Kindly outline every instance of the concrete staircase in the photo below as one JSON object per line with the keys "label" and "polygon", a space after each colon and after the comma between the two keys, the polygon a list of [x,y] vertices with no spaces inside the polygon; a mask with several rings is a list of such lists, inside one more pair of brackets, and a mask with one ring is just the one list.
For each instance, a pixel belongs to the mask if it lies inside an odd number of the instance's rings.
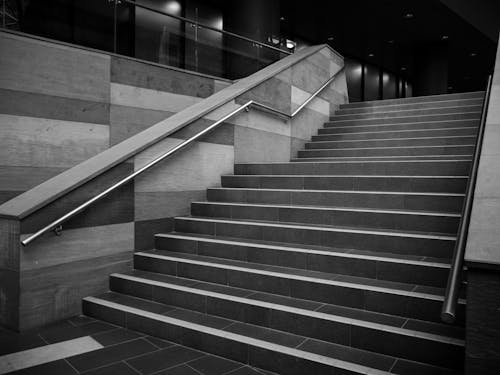
{"label": "concrete staircase", "polygon": [[484,93],[469,93],[345,104],[290,163],[236,164],[235,175],[222,176],[222,187],[207,189],[207,202],[192,202],[192,216],[175,218],[175,232],[156,235],[156,250],[135,253],[133,272],[110,275],[110,293],[84,299],[84,312],[90,316],[141,331],[266,370],[283,374],[437,374],[462,373],[464,352],[464,298],[459,301],[457,325],[444,325],[438,319],[457,230]]}

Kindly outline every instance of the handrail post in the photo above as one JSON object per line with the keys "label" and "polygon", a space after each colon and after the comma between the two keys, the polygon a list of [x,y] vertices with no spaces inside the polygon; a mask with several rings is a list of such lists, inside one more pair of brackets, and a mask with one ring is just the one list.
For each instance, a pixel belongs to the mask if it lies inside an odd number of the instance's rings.
{"label": "handrail post", "polygon": [[488,81],[483,104],[481,117],[477,135],[474,153],[462,211],[462,215],[458,231],[458,234],[450,267],[450,272],[448,277],[442,309],[440,315],[443,322],[450,323],[454,323],[456,316],[456,307],[460,289],[464,258],[471,212],[473,201],[479,163],[483,140],[492,81],[492,77],[490,74]]}

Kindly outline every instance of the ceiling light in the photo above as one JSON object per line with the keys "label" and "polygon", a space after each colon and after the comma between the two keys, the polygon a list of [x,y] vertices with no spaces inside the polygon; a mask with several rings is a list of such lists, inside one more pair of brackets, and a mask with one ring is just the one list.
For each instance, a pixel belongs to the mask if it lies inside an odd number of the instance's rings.
{"label": "ceiling light", "polygon": [[374,57],[375,56],[374,53],[370,53],[369,52],[368,57]]}
{"label": "ceiling light", "polygon": [[412,19],[414,18],[414,14],[410,12],[408,12],[404,14],[404,18],[407,19]]}
{"label": "ceiling light", "polygon": [[269,36],[267,39],[268,42],[274,45],[277,45],[281,42],[280,41],[279,37],[275,36]]}
{"label": "ceiling light", "polygon": [[447,35],[442,35],[441,38],[441,40],[448,40],[449,38],[449,36]]}
{"label": "ceiling light", "polygon": [[280,21],[285,21],[285,17],[281,16],[283,17],[280,17]]}
{"label": "ceiling light", "polygon": [[453,86],[448,86],[448,90],[453,90]]}
{"label": "ceiling light", "polygon": [[387,41],[389,44],[394,44],[395,41],[392,39]]}
{"label": "ceiling light", "polygon": [[470,53],[470,57],[474,57],[478,55],[476,54],[478,53],[472,52]]}
{"label": "ceiling light", "polygon": [[293,41],[288,39],[286,41],[286,47],[289,49],[294,49],[296,45],[297,44]]}
{"label": "ceiling light", "polygon": [[335,39],[332,37],[328,37],[327,39],[328,41],[332,41]]}
{"label": "ceiling light", "polygon": [[406,71],[407,69],[407,68],[403,66],[404,67],[401,67],[402,72],[403,71]]}

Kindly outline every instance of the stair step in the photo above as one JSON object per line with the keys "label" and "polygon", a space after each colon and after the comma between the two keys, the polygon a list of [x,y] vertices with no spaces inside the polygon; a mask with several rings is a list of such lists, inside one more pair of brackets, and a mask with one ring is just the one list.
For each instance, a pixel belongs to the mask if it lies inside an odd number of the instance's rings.
{"label": "stair step", "polygon": [[437,115],[454,114],[476,113],[480,113],[482,106],[477,104],[475,105],[464,105],[457,107],[431,107],[411,109],[402,109],[389,111],[385,111],[382,109],[378,111],[366,113],[349,113],[345,114],[340,111],[335,112],[335,115],[330,118],[330,121],[336,121],[358,119],[381,118],[386,118],[410,116],[418,117],[423,116]]}
{"label": "stair step", "polygon": [[467,176],[404,176],[382,175],[322,175],[223,175],[221,178],[222,187],[229,188],[258,188],[279,189],[342,190],[389,191],[406,192],[464,193],[467,180]]}
{"label": "stair step", "polygon": [[465,135],[463,136],[429,137],[398,138],[376,139],[354,140],[321,141],[308,142],[304,144],[306,149],[330,149],[353,148],[391,147],[405,147],[428,146],[437,146],[448,145],[452,146],[469,145],[474,144],[476,136]]}
{"label": "stair step", "polygon": [[[442,327],[454,335],[461,334],[459,338],[419,330],[403,328],[407,323],[405,319],[368,312],[365,316],[371,314],[373,319],[381,318],[394,324],[375,323],[337,314],[338,307],[280,296],[202,282],[186,286],[186,279],[139,271],[135,271],[130,274],[112,274],[110,283],[112,291],[221,318],[229,319],[235,322],[254,325],[254,329],[267,328],[363,350],[367,350],[391,356],[447,367],[459,367],[464,350],[463,331],[455,327]],[[416,321],[424,328],[432,330],[437,324]],[[344,314],[353,309],[343,309]]]}
{"label": "stair step", "polygon": [[322,207],[298,205],[255,204],[249,203],[216,202],[191,202],[191,214],[195,216],[241,219],[248,219],[295,223],[346,226],[355,226],[384,229],[407,230],[456,234],[460,219],[460,214],[417,211],[387,210],[344,207]]}
{"label": "stair step", "polygon": [[194,234],[170,233],[155,235],[155,248],[159,250],[165,250],[183,253],[189,253],[277,266],[340,274],[391,281],[445,288],[450,266],[446,260],[421,257],[388,254],[315,246],[305,246],[273,242],[253,240],[244,240],[228,237],[198,235]]}
{"label": "stair step", "polygon": [[341,119],[337,119],[334,117],[330,118],[330,121],[325,123],[325,127],[345,126],[354,125],[382,125],[391,124],[412,123],[416,121],[423,121],[427,122],[432,121],[468,120],[479,120],[480,116],[480,111],[476,112],[471,112],[447,114],[434,114],[414,116],[411,115],[407,116],[390,116],[378,117],[372,116],[369,118]]}
{"label": "stair step", "polygon": [[367,101],[350,103],[346,104],[341,104],[339,108],[363,108],[377,106],[382,106],[398,104],[432,103],[436,103],[453,100],[461,100],[480,99],[484,99],[485,91],[476,91],[478,92],[473,92],[450,94],[446,94],[423,96],[413,97],[407,98],[391,99]]}
{"label": "stair step", "polygon": [[385,112],[405,110],[435,108],[444,108],[468,106],[481,106],[484,99],[480,98],[450,100],[423,102],[419,103],[393,104],[359,107],[349,107],[350,104],[342,104],[335,114],[359,114],[364,113]]}
{"label": "stair step", "polygon": [[453,251],[455,240],[455,236],[440,234],[426,234],[396,231],[327,226],[291,224],[246,220],[206,218],[196,217],[178,217],[174,220],[175,232],[192,233],[219,236],[301,244],[375,251],[387,253],[425,256],[450,259]]}
{"label": "stair step", "polygon": [[377,157],[400,156],[410,156],[419,157],[432,155],[439,156],[445,156],[449,155],[452,157],[459,155],[466,159],[471,158],[475,145],[461,145],[457,146],[443,145],[436,146],[418,146],[374,147],[328,149],[312,148],[298,151],[298,158],[307,157]]}
{"label": "stair step", "polygon": [[[136,252],[134,258],[135,267],[140,270],[246,289],[341,306],[439,323],[439,313],[443,299],[443,289],[400,283],[305,270],[301,270],[190,254],[160,251]],[[461,299],[458,308],[460,317],[458,323],[463,325],[464,303]]]}
{"label": "stair step", "polygon": [[[84,312],[89,315],[149,334],[153,334],[177,343],[263,369],[290,375],[309,374],[332,374],[332,371],[353,374],[371,374],[375,375],[388,374],[391,369],[404,368],[408,371],[416,371],[421,374],[433,374],[448,373],[445,369],[383,355],[317,340],[307,339],[301,336],[241,323],[234,323],[230,320],[197,314],[181,309],[171,310],[170,306],[113,293],[109,293],[98,297],[86,297],[83,302]],[[143,308],[148,303],[147,309]]]}
{"label": "stair step", "polygon": [[326,141],[349,140],[366,140],[402,138],[407,138],[434,137],[468,135],[475,136],[477,132],[477,127],[473,126],[471,127],[447,128],[426,129],[408,130],[394,130],[372,131],[367,131],[357,132],[354,128],[352,132],[345,132],[338,134],[324,134],[312,136],[312,141]]}
{"label": "stair step", "polygon": [[479,119],[465,119],[467,120],[422,121],[418,121],[401,123],[366,125],[352,125],[328,127],[318,129],[318,134],[336,134],[368,131],[366,132],[385,131],[414,130],[431,130],[437,128],[445,129],[446,128],[475,127],[477,128],[479,124]]}
{"label": "stair step", "polygon": [[292,158],[290,162],[307,162],[316,161],[320,162],[329,161],[386,161],[394,160],[392,161],[407,161],[430,160],[471,160],[473,156],[469,155],[424,155],[420,156],[371,156],[365,157],[361,156],[339,157],[311,157],[303,156],[296,158]]}
{"label": "stair step", "polygon": [[456,193],[433,193],[382,191],[344,190],[319,190],[297,189],[275,189],[227,188],[212,188],[207,190],[207,200],[215,202],[227,202],[285,204],[330,207],[348,206],[355,208],[362,208],[408,210],[426,210],[436,212],[443,212],[460,213],[463,203],[464,194]]}
{"label": "stair step", "polygon": [[[255,163],[235,164],[235,174],[242,175],[262,174],[277,175],[298,175],[302,174],[329,175],[337,174],[352,175],[367,174],[380,175],[384,174],[413,176],[418,175],[468,175],[471,162],[466,160],[432,161],[361,161],[323,162]],[[320,145],[320,143],[314,143],[314,145]]]}

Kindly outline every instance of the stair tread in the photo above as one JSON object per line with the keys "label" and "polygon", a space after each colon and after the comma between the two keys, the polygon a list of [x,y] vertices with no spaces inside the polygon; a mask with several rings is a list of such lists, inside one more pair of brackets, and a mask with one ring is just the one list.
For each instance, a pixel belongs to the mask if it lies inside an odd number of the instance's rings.
{"label": "stair tread", "polygon": [[217,267],[235,269],[246,272],[257,273],[267,275],[279,275],[283,277],[326,284],[347,286],[348,287],[358,289],[365,289],[401,295],[408,295],[440,301],[443,299],[444,290],[440,288],[424,287],[415,284],[411,284],[382,280],[364,278],[352,276],[314,271],[278,266],[247,262],[229,259],[217,258],[195,254],[179,253],[171,251],[157,250],[150,250],[136,253],[136,256],[143,256],[169,260],[186,261],[189,263],[206,265],[212,267]]}
{"label": "stair tread", "polygon": [[357,233],[401,237],[418,238],[451,241],[455,241],[457,237],[444,233],[420,232],[415,231],[388,229],[358,227],[340,226],[321,224],[310,224],[287,222],[281,222],[260,220],[244,219],[233,219],[209,217],[189,216],[181,216],[174,219],[179,220],[210,221],[215,222],[236,223],[250,225],[259,225],[275,227],[285,227],[293,229],[302,229]]}
{"label": "stair tread", "polygon": [[340,136],[357,134],[361,134],[365,135],[369,134],[392,133],[397,133],[420,132],[431,132],[446,131],[450,131],[468,129],[473,129],[477,130],[479,126],[465,126],[461,127],[449,127],[441,128],[421,129],[417,128],[413,129],[391,130],[368,131],[358,132],[347,132],[336,134],[321,134],[315,136],[330,136],[335,135],[335,136],[339,135]]}
{"label": "stair tread", "polygon": [[[465,196],[465,194],[459,193],[451,193],[429,192],[411,192],[413,191],[405,192],[392,191],[366,190],[334,190],[312,189],[296,189],[274,188],[253,188],[241,187],[243,188],[235,187],[214,187],[207,190],[239,190],[266,191],[307,192],[319,192],[342,193],[365,194],[379,194],[402,195],[412,195],[435,196]],[[249,176],[257,176],[255,175],[246,175]],[[399,176],[402,177],[410,177],[408,176]]]}
{"label": "stair tread", "polygon": [[[86,301],[92,303],[99,303],[104,302],[107,306],[118,308],[156,320],[178,325],[194,330],[260,347],[269,348],[278,352],[290,354],[295,356],[368,374],[378,374],[387,373],[399,362],[398,358],[349,347],[337,344],[333,344],[318,340],[309,339],[303,336],[288,333],[245,323],[237,322],[179,308],[171,309],[171,306],[164,305],[165,310],[161,313],[161,304],[115,293],[109,292],[97,297],[86,297]],[[144,306],[149,302],[150,308]],[[138,303],[141,307],[136,311]],[[418,364],[425,367],[425,364]]]}
{"label": "stair tread", "polygon": [[378,252],[363,250],[344,248],[337,248],[314,245],[308,245],[270,241],[254,239],[246,239],[234,237],[216,236],[194,233],[173,232],[171,233],[162,233],[155,235],[157,236],[190,239],[219,243],[225,243],[240,244],[243,246],[257,246],[276,250],[313,252],[326,255],[352,257],[367,259],[373,259],[378,261],[395,262],[399,262],[407,264],[422,265],[448,269],[449,267],[449,259],[423,256],[401,254]]}
{"label": "stair tread", "polygon": [[[422,113],[408,115],[418,117],[424,115],[438,115],[453,114],[474,113],[481,112],[482,104],[469,104],[467,105],[458,106],[436,107],[414,108],[400,108],[395,110],[389,111],[382,111],[354,113],[337,113],[343,109],[341,109],[334,114],[330,119],[337,118],[343,118],[349,116],[357,116],[361,115],[366,116],[382,116],[386,115],[399,114],[404,115],[411,111],[420,112],[424,112]],[[426,114],[425,112],[432,111],[437,111],[441,109],[444,113],[439,112]],[[448,112],[453,109],[457,111]]]}
{"label": "stair tread", "polygon": [[258,207],[281,208],[302,209],[306,209],[322,211],[343,211],[366,212],[381,213],[414,215],[421,216],[432,216],[455,217],[459,217],[462,215],[458,213],[443,212],[437,211],[415,210],[391,209],[364,208],[362,207],[336,206],[320,206],[310,205],[288,204],[264,203],[231,202],[207,201],[192,201],[191,204],[203,204],[225,206],[241,206]]}
{"label": "stair tread", "polygon": [[273,309],[301,314],[307,316],[313,316],[320,319],[328,319],[380,330],[391,331],[411,336],[417,336],[432,340],[463,346],[464,329],[460,327],[405,318],[392,315],[306,300],[263,292],[259,292],[223,285],[138,270],[134,270],[126,274],[112,274],[113,277],[142,280],[155,285],[163,284],[184,289],[188,288],[194,292],[204,295],[219,296],[223,298],[253,305],[271,304]]}

